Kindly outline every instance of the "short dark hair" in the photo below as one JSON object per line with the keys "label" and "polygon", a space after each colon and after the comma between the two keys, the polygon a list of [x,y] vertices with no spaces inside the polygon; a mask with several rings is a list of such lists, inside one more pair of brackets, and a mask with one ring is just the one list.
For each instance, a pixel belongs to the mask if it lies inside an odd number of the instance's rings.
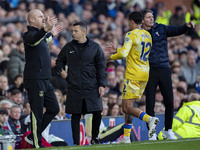
{"label": "short dark hair", "polygon": [[152,13],[153,15],[153,11],[151,10],[146,9],[142,11],[143,20],[145,16],[147,13]]}
{"label": "short dark hair", "polygon": [[77,22],[72,25],[74,26],[80,26],[83,31],[84,28],[87,32],[87,26],[85,22]]}
{"label": "short dark hair", "polygon": [[7,109],[3,108],[0,108],[0,114],[4,114],[3,115],[5,114],[8,115],[8,113]]}
{"label": "short dark hair", "polygon": [[16,95],[21,93],[21,91],[17,89],[13,89],[11,92],[11,96]]}
{"label": "short dark hair", "polygon": [[138,11],[134,11],[128,15],[128,20],[132,20],[137,24],[141,24],[142,22],[143,16],[142,18],[142,13]]}

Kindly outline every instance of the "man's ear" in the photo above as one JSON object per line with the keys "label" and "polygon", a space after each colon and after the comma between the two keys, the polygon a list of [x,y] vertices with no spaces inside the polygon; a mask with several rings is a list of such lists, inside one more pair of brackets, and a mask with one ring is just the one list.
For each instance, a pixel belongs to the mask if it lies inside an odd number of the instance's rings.
{"label": "man's ear", "polygon": [[34,19],[32,18],[30,18],[29,22],[32,23],[34,22]]}

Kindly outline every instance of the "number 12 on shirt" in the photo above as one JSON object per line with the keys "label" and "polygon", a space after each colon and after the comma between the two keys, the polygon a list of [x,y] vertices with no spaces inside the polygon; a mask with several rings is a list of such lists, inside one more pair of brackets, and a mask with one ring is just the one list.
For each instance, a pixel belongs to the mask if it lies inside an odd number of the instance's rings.
{"label": "number 12 on shirt", "polygon": [[[143,41],[141,42],[142,48],[142,52],[141,53],[140,60],[145,61],[149,60],[148,59],[147,57],[150,51],[151,47],[151,43],[150,42],[146,43]],[[145,52],[145,48],[148,48],[147,52],[146,50]]]}

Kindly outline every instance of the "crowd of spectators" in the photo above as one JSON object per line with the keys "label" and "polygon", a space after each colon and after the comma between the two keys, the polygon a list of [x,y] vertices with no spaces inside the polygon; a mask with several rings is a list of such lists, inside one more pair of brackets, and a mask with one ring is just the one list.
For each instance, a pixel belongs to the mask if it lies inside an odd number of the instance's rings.
{"label": "crowd of spectators", "polygon": [[[52,68],[52,77],[51,81],[55,89],[55,91],[60,107],[60,112],[55,119],[61,119],[70,118],[70,114],[65,114],[65,102],[67,97],[66,92],[67,82],[58,75],[55,70],[55,61],[60,51],[64,45],[72,40],[72,25],[78,21],[85,21],[88,26],[87,36],[100,44],[103,50],[111,42],[118,47],[122,46],[125,33],[128,31],[128,23],[126,17],[128,13],[134,10],[141,10],[145,8],[150,9],[154,12],[155,21],[161,23],[168,25],[179,25],[188,21],[188,11],[185,6],[176,6],[174,15],[170,10],[167,10],[163,3],[154,4],[153,0],[143,0],[143,6],[139,3],[134,3],[130,0],[33,0],[12,0],[14,1],[1,0],[0,5],[0,108],[5,108],[8,112],[10,122],[14,120],[19,125],[18,119],[25,120],[26,116],[30,113],[30,107],[28,103],[28,98],[26,92],[23,87],[23,71],[25,62],[24,47],[22,39],[23,33],[27,30],[26,27],[25,14],[32,9],[39,9],[47,16],[57,16],[60,24],[63,26],[63,31],[51,41],[49,45],[51,54]],[[188,95],[195,92],[200,93],[200,51],[199,24],[197,23],[194,30],[189,32],[185,35],[169,38],[168,42],[170,65],[172,73],[172,77],[174,97],[174,110],[178,110],[181,106],[183,102],[187,101]],[[121,93],[126,65],[125,60],[107,61],[107,77],[106,94],[102,97],[103,105],[103,116],[115,116],[122,115],[122,98]],[[163,102],[163,98],[158,87],[156,95],[155,113],[163,113],[165,110]],[[145,92],[140,101],[134,104],[144,110],[145,106]],[[12,115],[14,109],[17,109],[17,115]],[[189,17],[194,17],[192,12]],[[21,122],[20,128],[24,125]],[[12,132],[18,132],[16,129]],[[16,117],[16,119],[11,118]]]}

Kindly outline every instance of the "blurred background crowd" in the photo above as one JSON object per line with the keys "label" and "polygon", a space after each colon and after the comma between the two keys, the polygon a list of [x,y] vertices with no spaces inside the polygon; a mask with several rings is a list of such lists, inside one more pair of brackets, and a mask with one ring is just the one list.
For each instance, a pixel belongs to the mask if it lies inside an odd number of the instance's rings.
{"label": "blurred background crowd", "polygon": [[[191,5],[190,9],[182,4],[170,9],[166,7],[163,2],[155,2],[152,0],[33,0],[1,0],[0,3],[0,108],[7,108],[9,117],[18,120],[23,120],[30,112],[30,108],[26,92],[23,86],[23,74],[25,61],[24,48],[22,38],[23,34],[26,30],[26,13],[32,9],[39,9],[47,16],[57,16],[60,24],[63,26],[63,31],[49,43],[52,69],[52,77],[51,82],[54,86],[56,95],[60,105],[60,112],[55,119],[61,119],[70,118],[70,114],[65,114],[65,102],[67,98],[66,91],[67,84],[65,80],[61,78],[55,69],[55,64],[57,56],[64,45],[72,40],[72,25],[78,21],[85,21],[88,26],[87,36],[100,44],[103,50],[112,42],[117,47],[122,47],[124,36],[129,29],[126,17],[128,13],[134,10],[142,11],[144,9],[151,9],[154,13],[155,22],[167,25],[181,25],[192,20],[196,23],[194,30],[189,31],[187,34],[176,37],[169,38],[168,41],[170,64],[172,75],[174,98],[174,110],[176,111],[181,107],[182,103],[188,101],[189,94],[197,92],[200,93],[200,17],[200,0],[191,1]],[[103,105],[103,116],[117,116],[123,114],[121,109],[122,99],[121,93],[126,65],[125,60],[107,61],[107,77],[106,94],[102,97]],[[162,96],[159,88],[157,88],[155,110],[156,113],[163,113],[165,109]],[[141,99],[134,104],[145,111],[145,92]]]}

